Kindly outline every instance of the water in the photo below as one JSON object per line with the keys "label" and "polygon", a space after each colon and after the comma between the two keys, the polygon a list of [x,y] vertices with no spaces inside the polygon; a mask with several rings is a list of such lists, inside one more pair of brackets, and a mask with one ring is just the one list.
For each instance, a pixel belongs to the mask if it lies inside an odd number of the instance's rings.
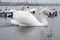
{"label": "water", "polygon": [[[11,25],[10,20],[10,18],[6,19],[2,18],[0,18],[0,40],[60,40],[60,24],[59,26],[60,22],[59,19],[60,21],[60,14],[58,13],[58,16],[57,17],[53,19],[48,19],[50,18],[46,17],[48,21],[49,24],[48,27],[23,27],[19,26],[21,27],[13,26],[8,26]],[[37,17],[36,18],[40,21],[39,12],[38,14],[39,10],[40,10],[40,6],[35,6],[35,8],[39,9],[37,10],[38,12],[36,12],[36,14],[33,15]],[[58,12],[60,11],[59,7],[60,9],[60,6],[48,6],[50,9],[55,8],[57,11],[58,9]],[[13,6],[10,6],[11,10],[13,8],[13,9],[17,9],[21,7],[19,6],[20,7],[16,6],[18,7],[15,6],[11,7]],[[0,8],[3,8],[3,11],[6,6],[2,7],[1,5]],[[33,8],[32,5],[31,7]],[[41,9],[42,9],[42,8],[41,7]]]}

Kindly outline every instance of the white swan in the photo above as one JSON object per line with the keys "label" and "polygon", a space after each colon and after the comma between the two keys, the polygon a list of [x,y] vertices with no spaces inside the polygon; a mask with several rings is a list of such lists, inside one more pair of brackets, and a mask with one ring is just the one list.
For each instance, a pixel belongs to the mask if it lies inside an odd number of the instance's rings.
{"label": "white swan", "polygon": [[52,15],[51,14],[51,10],[47,9],[49,8],[45,8],[41,10],[40,13],[41,21],[43,22],[39,22],[36,18],[36,17],[32,15],[29,11],[15,11],[13,14],[13,20],[12,18],[11,23],[15,25],[26,26],[47,26],[48,24],[48,23],[44,15],[45,14],[47,14],[50,18]]}

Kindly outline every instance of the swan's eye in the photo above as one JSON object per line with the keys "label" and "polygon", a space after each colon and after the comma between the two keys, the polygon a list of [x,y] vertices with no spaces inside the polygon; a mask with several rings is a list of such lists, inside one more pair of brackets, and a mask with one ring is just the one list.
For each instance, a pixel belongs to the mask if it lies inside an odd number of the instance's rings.
{"label": "swan's eye", "polygon": [[48,15],[47,13],[46,15]]}

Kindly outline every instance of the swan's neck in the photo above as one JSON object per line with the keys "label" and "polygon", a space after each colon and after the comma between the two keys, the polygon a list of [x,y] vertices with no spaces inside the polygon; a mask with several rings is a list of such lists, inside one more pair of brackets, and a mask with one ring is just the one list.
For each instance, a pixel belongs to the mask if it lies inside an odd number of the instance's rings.
{"label": "swan's neck", "polygon": [[46,18],[43,12],[41,12],[40,16],[42,23],[42,24],[47,25],[48,25],[47,19]]}

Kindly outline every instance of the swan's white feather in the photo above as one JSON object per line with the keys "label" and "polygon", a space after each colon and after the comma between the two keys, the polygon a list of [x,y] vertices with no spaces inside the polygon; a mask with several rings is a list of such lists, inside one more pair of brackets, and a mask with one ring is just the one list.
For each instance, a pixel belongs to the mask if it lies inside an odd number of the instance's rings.
{"label": "swan's white feather", "polygon": [[[26,11],[16,11],[16,13],[15,11],[13,15],[15,15],[13,17],[15,21],[17,21],[19,25],[22,24],[23,26],[25,23],[25,26],[42,26],[42,24],[37,20],[35,16],[33,16],[30,12]],[[19,23],[20,23],[20,24],[19,24]]]}
{"label": "swan's white feather", "polygon": [[[39,22],[34,15],[33,15],[28,11],[15,11],[13,14],[13,19],[15,20],[16,24],[20,25],[20,23],[23,27],[23,25],[26,26],[47,26],[48,24],[46,19],[44,15],[44,13],[43,15],[41,11],[40,13],[41,13],[41,17],[40,15],[42,22]],[[45,9],[49,11],[49,10],[45,8],[44,11]],[[13,23],[12,20],[11,22]],[[44,10],[40,10],[42,11]]]}

